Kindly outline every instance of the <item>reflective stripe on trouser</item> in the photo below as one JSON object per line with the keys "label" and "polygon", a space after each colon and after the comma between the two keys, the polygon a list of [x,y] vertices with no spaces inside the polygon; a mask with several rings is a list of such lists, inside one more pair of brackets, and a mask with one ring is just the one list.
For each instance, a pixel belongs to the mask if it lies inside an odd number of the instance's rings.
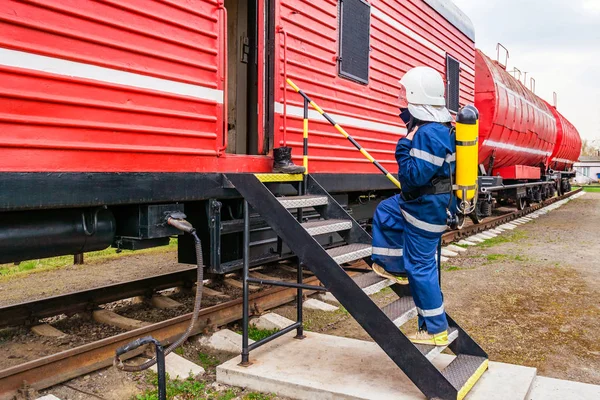
{"label": "reflective stripe on trouser", "polygon": [[372,258],[373,262],[379,265],[389,272],[396,273],[406,273],[403,263],[403,244],[404,220],[401,215],[398,202],[399,198],[397,195],[381,202],[378,206],[374,215],[372,234],[373,239],[372,244],[373,245]]}
{"label": "reflective stripe on trouser", "polygon": [[[429,333],[435,334],[446,330],[448,326],[443,304],[443,300],[438,278],[437,257],[437,249],[441,234],[432,234],[426,235],[419,229],[406,221],[400,209],[400,196],[397,195],[380,203],[374,215],[372,237],[373,235],[373,261],[389,271],[395,273],[407,273],[413,297],[419,313],[419,327],[425,325]],[[418,214],[413,217],[419,218]]]}
{"label": "reflective stripe on trouser", "polygon": [[441,234],[436,238],[426,237],[419,233],[419,229],[407,223],[404,235],[404,265],[407,271],[412,294],[419,313],[419,327],[425,325],[428,332],[434,334],[442,332],[448,329],[448,324],[443,303],[443,298],[439,282],[437,260],[437,250]]}

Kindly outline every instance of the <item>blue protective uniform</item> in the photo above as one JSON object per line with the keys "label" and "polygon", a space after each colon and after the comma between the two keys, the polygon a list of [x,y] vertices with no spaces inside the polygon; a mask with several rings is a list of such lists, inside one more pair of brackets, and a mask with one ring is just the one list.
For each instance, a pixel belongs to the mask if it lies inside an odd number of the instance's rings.
{"label": "blue protective uniform", "polygon": [[[428,332],[434,334],[442,332],[448,328],[439,281],[437,263],[437,246],[447,225],[447,210],[452,194],[428,194],[407,202],[401,195],[394,196],[380,203],[374,215],[373,228],[373,261],[388,271],[396,274],[401,273],[407,274],[416,306],[419,314],[419,327],[425,325]],[[399,140],[396,151],[396,157],[399,167],[399,177],[403,191],[410,192],[427,185],[436,177],[447,178],[455,171],[455,139],[447,126],[439,123],[429,123],[420,127],[411,141],[405,138]]]}

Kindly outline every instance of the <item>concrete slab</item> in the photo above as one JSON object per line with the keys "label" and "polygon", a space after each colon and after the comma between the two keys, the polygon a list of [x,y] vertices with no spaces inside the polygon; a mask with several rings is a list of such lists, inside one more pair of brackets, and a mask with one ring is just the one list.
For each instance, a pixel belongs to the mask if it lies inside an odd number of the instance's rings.
{"label": "concrete slab", "polygon": [[40,324],[42,325],[38,325],[31,327],[31,331],[40,336],[51,337],[63,337],[67,335],[63,332],[48,324]]}
{"label": "concrete slab", "polygon": [[566,399],[581,400],[595,400],[600,399],[600,386],[570,381],[562,380],[539,376],[535,380],[531,392],[527,398],[529,400],[562,400]]}
{"label": "concrete slab", "polygon": [[517,228],[517,225],[507,224],[503,225],[500,227],[507,230],[513,230]]}
{"label": "concrete slab", "polygon": [[479,235],[469,236],[468,239],[469,241],[477,243],[481,243],[486,242],[484,241],[488,239]]}
{"label": "concrete slab", "polygon": [[320,293],[316,296],[322,301],[329,302],[336,304],[340,304],[340,303],[330,292],[326,292],[324,293]]}
{"label": "concrete slab", "polygon": [[453,245],[448,245],[446,248],[451,251],[459,253],[462,253],[467,252],[467,249],[464,248],[459,246]]}
{"label": "concrete slab", "polygon": [[62,400],[57,397],[51,394],[49,394],[42,397],[37,398],[36,400]]}
{"label": "concrete slab", "polygon": [[[165,359],[165,366],[166,372],[169,376],[170,379],[176,379],[185,380],[190,376],[195,377],[202,376],[205,372],[204,368],[182,357],[175,353],[170,353]],[[157,366],[155,365],[149,368],[156,373],[157,371]]]}
{"label": "concrete slab", "polygon": [[338,311],[339,307],[328,304],[316,299],[307,299],[303,304],[304,308],[313,310],[331,312]]}
{"label": "concrete slab", "polygon": [[[334,399],[421,400],[425,398],[417,388],[385,354],[376,343],[306,332],[307,338],[299,341],[293,338],[294,332],[286,335],[252,352],[250,356],[252,364],[248,367],[237,366],[241,359],[237,357],[217,367],[217,379],[219,383],[243,387],[256,391],[297,399]],[[491,362],[489,369],[475,386],[467,400],[525,400],[537,371],[533,368],[524,367]],[[439,368],[444,368],[453,360],[453,356],[442,354],[433,363]]]}
{"label": "concrete slab", "polygon": [[[223,329],[214,333],[214,334],[207,336],[196,336],[194,339],[198,344],[214,350],[235,353],[241,352],[242,344],[242,336],[239,334],[227,329]],[[254,341],[249,338],[249,344],[254,343]]]}
{"label": "concrete slab", "polygon": [[497,237],[498,235],[495,234],[489,231],[484,231],[486,232],[481,232],[479,235],[483,237],[486,237],[490,239]]}
{"label": "concrete slab", "polygon": [[259,329],[266,330],[281,330],[293,324],[294,322],[278,314],[274,313],[268,313],[256,318],[255,318],[250,321],[250,325],[254,326]]}
{"label": "concrete slab", "polygon": [[458,242],[459,245],[474,246],[478,245],[477,244],[477,243],[467,240],[462,240]]}
{"label": "concrete slab", "polygon": [[452,251],[447,248],[442,248],[441,252],[442,256],[447,257],[454,257],[458,256],[458,252]]}
{"label": "concrete slab", "polygon": [[497,235],[501,235],[503,232],[503,231],[496,228],[497,229],[492,229],[488,232],[491,232]]}

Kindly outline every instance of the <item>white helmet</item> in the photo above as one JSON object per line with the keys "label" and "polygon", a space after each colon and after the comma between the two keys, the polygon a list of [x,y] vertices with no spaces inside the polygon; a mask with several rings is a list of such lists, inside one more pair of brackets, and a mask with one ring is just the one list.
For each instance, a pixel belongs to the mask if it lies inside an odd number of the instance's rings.
{"label": "white helmet", "polygon": [[452,121],[452,117],[446,107],[445,90],[445,86],[442,77],[437,71],[432,68],[423,66],[413,68],[406,73],[400,81],[400,97],[399,95],[400,108],[408,108],[412,116],[422,121],[438,122],[443,123]]}
{"label": "white helmet", "polygon": [[437,71],[430,67],[421,66],[413,68],[404,75],[400,81],[406,90],[406,96],[409,104],[416,105],[446,106],[445,93],[445,87],[444,82],[441,76]]}

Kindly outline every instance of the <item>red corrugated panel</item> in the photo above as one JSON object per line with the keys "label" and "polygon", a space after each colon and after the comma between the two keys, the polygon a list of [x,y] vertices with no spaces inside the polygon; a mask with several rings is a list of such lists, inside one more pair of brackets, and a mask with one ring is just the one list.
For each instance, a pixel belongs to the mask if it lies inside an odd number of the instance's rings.
{"label": "red corrugated panel", "polygon": [[548,105],[555,116],[558,129],[557,141],[551,159],[550,167],[553,169],[558,171],[571,170],[574,162],[578,160],[581,153],[582,142],[579,133],[573,124],[568,120],[554,107]]}
{"label": "red corrugated panel", "polygon": [[505,69],[478,50],[476,56],[476,89],[475,104],[481,113],[480,128],[480,149],[479,154],[480,160],[486,167],[490,156],[495,155],[494,168],[517,165],[534,166],[547,166],[556,142],[557,130],[553,115],[547,104],[508,73]]}
{"label": "red corrugated panel", "polygon": [[[277,10],[277,24],[283,27],[288,34],[288,49],[287,75],[328,112],[376,158],[388,169],[397,171],[394,152],[397,141],[406,131],[398,116],[397,97],[398,79],[411,67],[428,64],[445,76],[446,52],[461,61],[461,104],[474,102],[474,44],[446,20],[421,1],[410,2],[397,0],[373,0],[371,19],[371,51],[369,85],[364,85],[339,77],[336,58],[339,50],[338,1],[326,0],[317,2],[298,0],[280,0]],[[310,172],[363,173],[376,173],[373,165],[323,119],[313,113],[309,125],[310,135],[309,142]],[[287,143],[295,148],[294,155],[299,162],[302,151],[302,100],[291,88],[287,88],[288,120]],[[280,144],[283,138],[283,124],[282,111],[284,80],[283,39],[280,35],[278,39],[276,86],[275,143]],[[419,19],[419,27],[414,24],[416,14]]]}
{"label": "red corrugated panel", "polygon": [[168,171],[206,169],[198,166],[207,156],[214,158],[221,134],[222,108],[218,98],[222,90],[219,68],[219,13],[216,0],[188,0],[184,5],[176,1],[122,0],[79,1],[75,0],[13,0],[4,2],[0,17],[0,141],[4,156],[0,166],[1,170],[120,171]]}

